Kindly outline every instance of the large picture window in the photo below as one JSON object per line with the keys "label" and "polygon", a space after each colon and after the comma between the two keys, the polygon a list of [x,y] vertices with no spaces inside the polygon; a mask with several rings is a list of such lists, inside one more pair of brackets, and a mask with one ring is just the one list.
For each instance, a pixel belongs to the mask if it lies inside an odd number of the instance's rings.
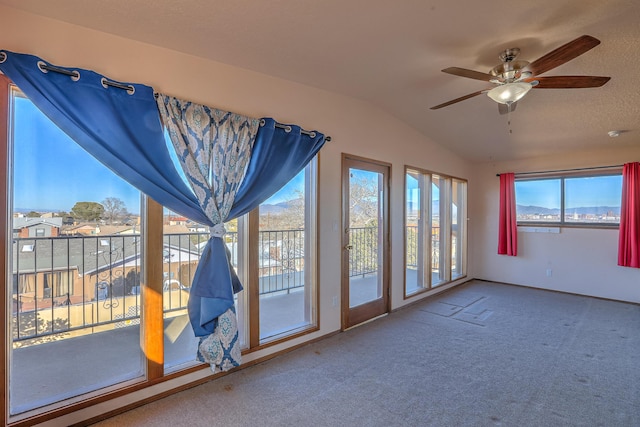
{"label": "large picture window", "polygon": [[[4,193],[13,217],[7,227],[9,239],[4,242],[9,264],[9,287],[5,291],[9,332],[9,415],[21,417],[26,411],[47,412],[68,404],[68,399],[100,399],[101,394],[132,386],[140,388],[182,371],[191,372],[196,364],[197,340],[189,323],[187,305],[194,275],[204,246],[210,236],[210,229],[168,210],[133,188],[78,146],[5,79],[0,79],[10,100],[2,118],[11,130],[5,151],[11,154]],[[316,209],[317,159],[313,160],[275,195],[248,214],[227,223],[224,240],[245,290],[235,295],[241,349],[251,350],[317,329],[316,254]]]}
{"label": "large picture window", "polygon": [[9,405],[11,414],[17,414],[102,388],[143,379],[144,374],[143,355],[141,350],[139,274],[142,263],[140,193],[90,156],[78,146],[17,90],[11,90],[11,108],[13,113],[10,167],[11,185],[10,198],[14,236],[8,249],[11,273],[17,286],[8,295],[12,308],[10,316],[11,337]]}
{"label": "large picture window", "polygon": [[542,224],[585,226],[618,226],[620,221],[620,215],[622,180],[621,174],[609,172],[605,174],[600,174],[572,176],[563,176],[532,178],[516,178],[515,184],[517,221],[519,225]]}
{"label": "large picture window", "polygon": [[408,167],[405,172],[405,297],[450,282],[466,275],[466,181]]}

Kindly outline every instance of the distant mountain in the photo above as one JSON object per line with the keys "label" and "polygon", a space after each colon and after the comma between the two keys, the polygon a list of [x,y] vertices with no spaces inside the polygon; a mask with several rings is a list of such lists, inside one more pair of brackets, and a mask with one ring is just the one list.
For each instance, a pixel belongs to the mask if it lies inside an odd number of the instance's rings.
{"label": "distant mountain", "polygon": [[62,211],[60,210],[55,209],[35,208],[22,208],[16,207],[18,208],[14,208],[14,212],[17,213],[21,213],[25,214],[30,212],[49,213],[57,213]]}
{"label": "distant mountain", "polygon": [[[595,207],[584,207],[568,208],[565,210],[565,214],[574,214],[583,215],[587,214],[598,215],[605,215],[611,211],[614,215],[620,215],[620,207],[600,206]],[[537,214],[544,215],[560,215],[560,209],[553,209],[537,206],[531,206],[517,205],[516,208],[519,215],[533,215]]]}
{"label": "distant mountain", "polygon": [[525,215],[533,215],[537,214],[544,215],[560,215],[560,209],[553,209],[537,206],[532,206],[516,205],[516,209],[518,214]]}
{"label": "distant mountain", "polygon": [[276,215],[281,213],[289,209],[290,205],[290,201],[285,201],[275,204],[264,204],[260,205],[260,214],[269,214]]}

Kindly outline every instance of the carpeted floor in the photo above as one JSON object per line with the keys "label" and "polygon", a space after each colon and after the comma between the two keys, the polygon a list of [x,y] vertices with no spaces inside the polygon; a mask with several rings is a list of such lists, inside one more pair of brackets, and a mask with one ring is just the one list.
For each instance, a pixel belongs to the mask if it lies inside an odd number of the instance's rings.
{"label": "carpeted floor", "polygon": [[98,426],[512,426],[640,426],[640,306],[480,281],[473,281],[451,291],[357,328],[342,333],[256,366],[248,368],[102,422]]}

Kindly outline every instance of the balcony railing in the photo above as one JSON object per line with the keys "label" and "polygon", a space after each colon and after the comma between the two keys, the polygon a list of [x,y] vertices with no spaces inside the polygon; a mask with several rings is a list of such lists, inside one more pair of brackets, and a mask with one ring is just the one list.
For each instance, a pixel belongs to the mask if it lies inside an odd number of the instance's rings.
{"label": "balcony railing", "polygon": [[[406,226],[406,267],[418,268],[419,247],[418,236],[418,226]],[[431,268],[433,272],[438,272],[440,267],[440,227],[431,227]]]}
{"label": "balcony railing", "polygon": [[[42,342],[86,332],[86,328],[92,328],[92,332],[138,324],[140,313],[140,298],[141,236],[136,234],[127,235],[15,238],[13,242],[13,343]],[[259,286],[261,295],[290,291],[304,286],[304,230],[260,231],[259,240]],[[190,286],[203,248],[209,237],[208,233],[165,234],[163,252],[163,297],[165,313],[184,310],[187,305]],[[238,235],[234,232],[226,233],[225,240],[235,267],[238,259]]]}
{"label": "balcony railing", "polygon": [[[141,237],[137,233],[128,235],[15,238],[13,242],[12,272],[13,276],[13,340],[17,345],[58,339],[62,336],[86,333],[87,327],[95,332],[139,323],[140,305]],[[260,295],[292,291],[305,285],[305,230],[272,230],[260,232],[258,246]],[[163,301],[165,314],[184,310],[187,305],[190,287],[203,248],[209,237],[208,233],[165,234],[163,244]],[[378,227],[355,227],[350,230],[351,253],[349,271],[351,277],[366,275],[378,271]],[[417,265],[417,227],[409,226],[407,230],[407,265]],[[224,238],[231,255],[231,260],[235,267],[238,261],[238,234],[230,231]],[[438,269],[438,253],[439,229],[433,228],[433,268]]]}

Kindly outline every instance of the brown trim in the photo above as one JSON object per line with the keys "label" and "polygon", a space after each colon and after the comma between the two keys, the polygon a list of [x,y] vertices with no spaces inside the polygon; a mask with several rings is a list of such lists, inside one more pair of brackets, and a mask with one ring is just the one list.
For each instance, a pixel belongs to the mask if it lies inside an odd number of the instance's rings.
{"label": "brown trim", "polygon": [[145,197],[143,244],[144,252],[143,277],[141,301],[142,305],[141,320],[141,346],[146,357],[146,375],[149,380],[160,378],[164,375],[164,347],[163,280],[163,207],[151,198]]}
{"label": "brown trim", "polygon": [[[341,326],[344,330],[389,312],[391,305],[390,269],[391,239],[390,226],[391,222],[390,211],[392,165],[389,163],[342,153],[341,170],[341,198],[342,202],[341,251]],[[347,231],[349,226],[349,195],[347,190],[350,182],[349,170],[351,166],[382,174],[384,191],[383,198],[380,202],[383,204],[383,216],[382,238],[383,242],[382,263],[382,294],[381,298],[354,308],[350,308],[348,267],[349,261],[349,252],[346,248],[349,244]]]}
{"label": "brown trim", "polygon": [[259,345],[249,348],[243,350],[241,355],[249,354],[292,340],[315,332],[319,331],[319,326],[315,325],[310,325],[307,327],[303,327],[297,332],[291,333],[291,330],[283,333],[288,335],[278,336],[272,340],[266,341],[262,341]]}
{"label": "brown trim", "polygon": [[591,177],[600,176],[611,176],[622,175],[623,165],[616,165],[612,166],[601,166],[589,168],[584,168],[552,171],[540,172],[528,172],[514,173],[514,178],[521,181],[532,180],[554,179],[561,178]]}
{"label": "brown trim", "polygon": [[4,167],[4,171],[0,176],[0,186],[3,190],[3,196],[0,202],[0,224],[4,225],[0,230],[0,240],[2,244],[0,248],[0,270],[1,284],[0,297],[3,301],[0,305],[0,314],[4,327],[0,328],[0,340],[3,344],[3,350],[0,356],[0,365],[2,369],[0,375],[3,386],[0,396],[1,401],[0,418],[0,425],[6,425],[9,410],[8,393],[7,394],[8,384],[9,361],[7,356],[11,348],[9,341],[9,328],[11,324],[8,318],[9,290],[7,283],[9,272],[8,264],[9,230],[9,205],[8,176],[10,172],[9,163],[9,116],[10,94],[10,82],[8,78],[0,74],[0,162]]}
{"label": "brown trim", "polygon": [[460,283],[455,283],[459,280],[465,279],[466,277],[461,278],[438,286],[438,287],[430,289],[425,289],[416,293],[411,295],[411,298],[422,294],[422,298],[417,299],[406,304],[391,310],[392,313],[406,308],[411,307],[424,301],[428,299],[433,296],[441,294],[464,285],[471,281],[475,280],[477,279],[468,279]]}
{"label": "brown trim", "polygon": [[555,228],[563,228],[598,229],[619,230],[620,223],[613,224],[599,223],[577,223],[555,222],[546,222],[548,223],[540,222],[517,222],[517,227],[532,227]]}
{"label": "brown trim", "polygon": [[315,322],[316,330],[320,330],[320,282],[321,277],[320,260],[320,252],[321,246],[320,244],[321,236],[319,224],[320,210],[320,182],[321,152],[318,151],[316,165],[316,173],[315,180],[316,184],[315,193],[315,212],[313,224],[314,230],[314,235],[315,255],[313,259],[313,266],[315,270],[314,279],[315,277],[315,298],[314,302],[315,316]]}
{"label": "brown trim", "polygon": [[[443,282],[434,287],[430,288],[422,288],[408,295],[405,294],[403,300],[408,300],[432,291],[434,291],[443,287],[465,279],[470,280],[474,279],[468,279],[467,274],[459,277],[455,279]],[[458,286],[459,284],[453,285]]]}
{"label": "brown trim", "polygon": [[259,261],[259,207],[248,213],[248,258],[247,263],[248,275],[248,300],[249,322],[249,336],[247,342],[250,350],[260,345],[259,298]]}
{"label": "brown trim", "polygon": [[441,177],[446,178],[454,179],[468,183],[468,179],[464,178],[439,172],[426,169],[409,165],[405,165],[405,174],[407,169],[410,169],[420,173],[427,174],[437,175]]}

